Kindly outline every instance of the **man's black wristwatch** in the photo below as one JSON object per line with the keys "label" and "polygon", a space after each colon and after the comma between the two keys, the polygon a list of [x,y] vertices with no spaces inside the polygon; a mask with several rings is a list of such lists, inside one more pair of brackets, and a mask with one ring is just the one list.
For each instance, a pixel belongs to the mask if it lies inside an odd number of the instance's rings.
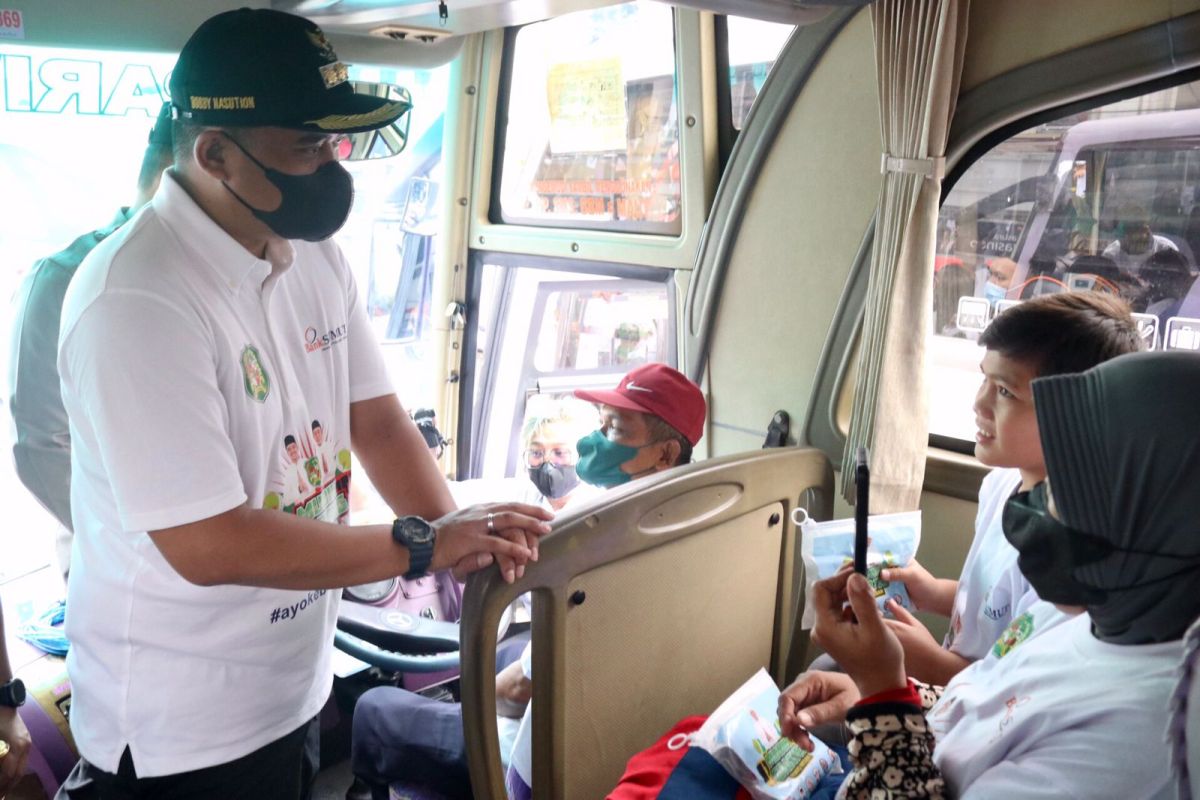
{"label": "man's black wristwatch", "polygon": [[21,706],[25,703],[26,697],[26,690],[23,681],[19,679],[14,679],[0,686],[0,707],[16,708]]}
{"label": "man's black wristwatch", "polygon": [[404,575],[405,579],[415,579],[426,574],[432,560],[437,532],[430,523],[417,516],[404,516],[395,520],[392,527],[392,536],[395,541],[408,549],[410,557],[410,570]]}

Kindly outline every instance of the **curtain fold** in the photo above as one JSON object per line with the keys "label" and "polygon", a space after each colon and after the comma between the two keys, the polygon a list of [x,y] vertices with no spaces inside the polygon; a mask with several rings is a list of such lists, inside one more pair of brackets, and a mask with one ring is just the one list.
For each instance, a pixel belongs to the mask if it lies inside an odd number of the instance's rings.
{"label": "curtain fold", "polygon": [[[957,95],[967,31],[969,0],[877,0],[872,7],[880,107],[883,178],[877,215],[850,429],[842,465],[852,464],[857,447],[865,444],[871,451],[871,512],[880,513],[917,509],[923,480],[928,436],[925,342],[931,323],[933,254],[947,137]],[[852,503],[854,470],[842,468],[842,493]]]}

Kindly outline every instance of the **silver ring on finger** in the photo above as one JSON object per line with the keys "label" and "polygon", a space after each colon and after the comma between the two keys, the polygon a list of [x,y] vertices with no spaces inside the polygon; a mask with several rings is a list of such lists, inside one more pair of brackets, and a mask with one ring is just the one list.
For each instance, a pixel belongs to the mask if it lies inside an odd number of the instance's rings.
{"label": "silver ring on finger", "polygon": [[489,534],[495,533],[496,529],[495,524],[495,516],[494,512],[489,512],[487,516],[487,529]]}

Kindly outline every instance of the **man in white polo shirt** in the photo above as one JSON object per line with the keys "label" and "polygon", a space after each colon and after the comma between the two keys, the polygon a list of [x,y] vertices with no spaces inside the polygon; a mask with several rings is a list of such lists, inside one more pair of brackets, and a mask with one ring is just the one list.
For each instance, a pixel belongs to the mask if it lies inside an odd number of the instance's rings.
{"label": "man in white polo shirt", "polygon": [[[73,280],[63,311],[59,364],[72,438],[72,511],[76,534],[68,601],[73,735],[83,758],[72,797],[271,798],[294,800],[305,790],[302,750],[310,726],[330,691],[332,640],[339,587],[454,567],[460,575],[498,561],[507,580],[520,575],[551,515],[532,506],[508,504],[457,511],[421,437],[394,395],[347,264],[329,237],[346,221],[352,196],[351,176],[335,161],[336,134],[376,129],[400,117],[407,105],[355,93],[321,30],[303,18],[268,10],[240,9],[208,19],[185,44],[171,79],[176,160],[147,210],[95,249]],[[350,457],[337,458],[338,479],[324,482],[318,457],[300,448],[302,475],[289,463],[282,442],[310,440],[312,420],[321,420],[323,440],[351,447],[399,518],[392,526],[345,527]],[[309,347],[306,330],[321,330],[321,347]],[[301,478],[310,483],[293,502]]]}

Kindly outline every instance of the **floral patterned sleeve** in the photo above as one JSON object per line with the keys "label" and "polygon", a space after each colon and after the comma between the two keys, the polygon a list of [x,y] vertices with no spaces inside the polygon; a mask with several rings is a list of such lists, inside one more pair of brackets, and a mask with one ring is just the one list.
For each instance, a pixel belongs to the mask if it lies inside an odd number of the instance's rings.
{"label": "floral patterned sleeve", "polygon": [[846,721],[852,737],[847,747],[855,769],[847,778],[839,796],[855,800],[880,800],[896,798],[946,798],[944,781],[932,758],[935,739],[927,726],[924,714],[940,697],[942,689],[912,682],[905,690],[889,692],[866,699],[848,712]]}

